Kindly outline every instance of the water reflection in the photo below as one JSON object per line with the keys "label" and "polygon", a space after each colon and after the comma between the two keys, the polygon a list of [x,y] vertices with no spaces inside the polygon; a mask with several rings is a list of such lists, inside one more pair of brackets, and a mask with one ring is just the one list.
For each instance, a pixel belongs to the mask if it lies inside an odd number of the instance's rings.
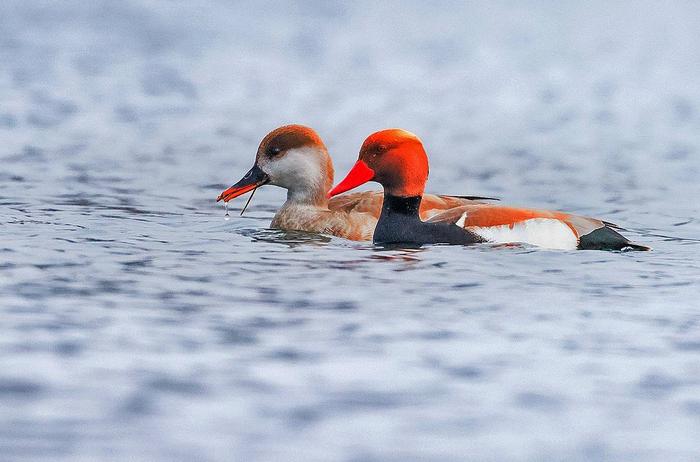
{"label": "water reflection", "polygon": [[298,231],[282,230],[266,228],[267,229],[245,229],[237,231],[242,235],[250,238],[254,241],[282,244],[287,246],[293,248],[305,245],[318,246],[322,246],[331,242],[331,237],[321,234],[302,231]]}

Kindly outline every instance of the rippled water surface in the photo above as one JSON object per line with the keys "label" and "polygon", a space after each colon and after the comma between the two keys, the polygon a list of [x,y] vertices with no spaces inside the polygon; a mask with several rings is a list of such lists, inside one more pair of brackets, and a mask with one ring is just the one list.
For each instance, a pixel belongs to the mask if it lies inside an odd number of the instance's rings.
{"label": "rippled water surface", "polygon": [[[692,461],[700,458],[700,185],[700,10],[694,2],[569,2],[389,3],[141,1],[2,1],[0,7],[0,460],[6,461],[290,461],[526,461],[561,460]],[[431,247],[418,250],[383,250],[335,238],[266,229],[285,193],[273,187],[261,188],[243,218],[237,201],[228,222],[214,197],[249,169],[260,138],[270,129],[292,121],[317,127],[335,158],[338,177],[349,169],[366,134],[396,125],[421,134],[431,158],[430,192],[495,195],[506,203],[561,209],[599,217],[624,225],[633,240],[655,247],[653,252],[544,251],[526,247]]]}

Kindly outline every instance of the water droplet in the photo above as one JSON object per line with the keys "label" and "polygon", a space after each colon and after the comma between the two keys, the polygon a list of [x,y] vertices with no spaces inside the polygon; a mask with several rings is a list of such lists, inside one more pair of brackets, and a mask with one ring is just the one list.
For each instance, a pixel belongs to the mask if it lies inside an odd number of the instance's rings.
{"label": "water droplet", "polygon": [[226,201],[224,202],[225,214],[225,220],[229,220],[230,218],[228,207],[228,201]]}

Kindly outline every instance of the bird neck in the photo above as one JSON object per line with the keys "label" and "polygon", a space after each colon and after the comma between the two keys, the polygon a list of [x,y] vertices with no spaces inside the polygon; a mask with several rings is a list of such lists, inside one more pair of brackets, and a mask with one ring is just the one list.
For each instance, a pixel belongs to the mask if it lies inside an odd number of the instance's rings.
{"label": "bird neck", "polygon": [[328,207],[328,196],[327,198],[328,191],[327,184],[319,184],[312,187],[308,187],[289,188],[287,194],[287,200],[285,205],[311,205],[321,207]]}
{"label": "bird neck", "polygon": [[422,198],[420,195],[407,197],[397,196],[385,192],[380,219],[384,218],[386,219],[395,217],[399,219],[414,219],[420,221],[419,214],[419,210]]}

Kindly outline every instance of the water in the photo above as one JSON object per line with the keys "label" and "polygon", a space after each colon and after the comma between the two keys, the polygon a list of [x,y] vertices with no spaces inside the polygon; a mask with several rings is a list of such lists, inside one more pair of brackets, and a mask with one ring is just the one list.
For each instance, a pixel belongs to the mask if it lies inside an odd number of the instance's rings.
{"label": "water", "polygon": [[[0,373],[0,461],[227,461],[231,460],[384,461],[698,460],[700,425],[700,225],[698,221],[700,190],[700,11],[694,2],[509,3],[254,3],[178,1],[62,2],[6,0],[0,3]],[[215,197],[250,168],[259,139],[270,129],[290,121],[315,126],[334,154],[338,178],[350,168],[367,133],[396,125],[422,135],[432,162],[428,191],[499,196],[505,203],[562,209],[604,218],[629,228],[629,237],[655,248],[652,253],[558,252],[519,247],[440,247],[387,251],[335,238],[266,229],[285,193],[273,187],[260,188],[245,215],[226,220]],[[237,212],[245,202],[241,197],[229,205]]]}

